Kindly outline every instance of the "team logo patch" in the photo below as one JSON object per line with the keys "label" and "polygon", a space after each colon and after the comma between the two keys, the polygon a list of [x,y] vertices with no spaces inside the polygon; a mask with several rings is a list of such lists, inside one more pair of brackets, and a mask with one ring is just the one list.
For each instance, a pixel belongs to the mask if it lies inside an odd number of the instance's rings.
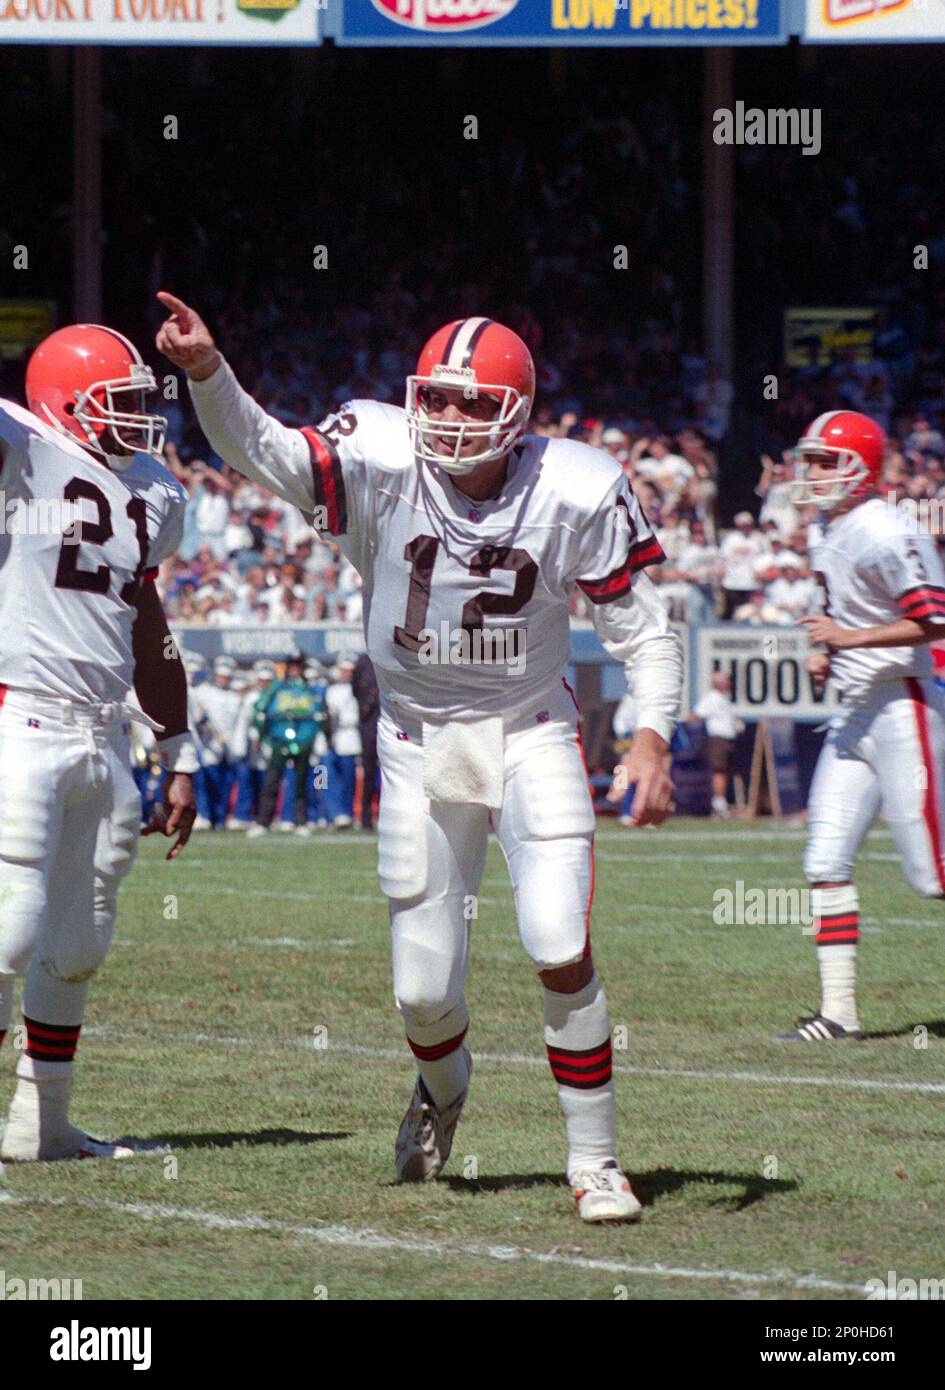
{"label": "team logo patch", "polygon": [[398,741],[409,741],[409,736],[405,732],[398,730],[396,733],[396,737]]}
{"label": "team logo patch", "polygon": [[371,0],[376,10],[394,22],[423,32],[449,34],[486,26],[504,18],[515,8],[519,0]]}
{"label": "team logo patch", "polygon": [[481,514],[478,510],[472,509],[469,513],[469,520],[474,523],[478,523],[482,520]]}
{"label": "team logo patch", "polygon": [[27,727],[32,728],[38,729],[41,727],[39,719],[34,718],[27,718]]}
{"label": "team logo patch", "polygon": [[543,723],[548,721],[550,717],[549,711],[543,710],[536,715],[536,723]]}

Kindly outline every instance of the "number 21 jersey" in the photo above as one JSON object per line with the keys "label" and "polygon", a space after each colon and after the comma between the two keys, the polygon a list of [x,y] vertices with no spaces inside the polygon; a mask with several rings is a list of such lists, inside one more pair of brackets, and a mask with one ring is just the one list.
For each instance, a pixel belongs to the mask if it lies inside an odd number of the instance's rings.
{"label": "number 21 jersey", "polygon": [[181,538],[186,494],[166,468],[148,456],[136,456],[127,469],[113,471],[80,446],[13,402],[0,401],[0,616],[0,684],[79,702],[123,701],[133,681],[132,631],[140,585],[153,579],[158,565],[176,550]]}

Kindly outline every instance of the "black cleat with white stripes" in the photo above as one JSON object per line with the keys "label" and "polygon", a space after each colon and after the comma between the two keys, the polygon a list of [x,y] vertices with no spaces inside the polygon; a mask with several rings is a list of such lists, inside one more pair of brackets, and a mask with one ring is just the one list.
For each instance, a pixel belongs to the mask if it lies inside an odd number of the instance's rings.
{"label": "black cleat with white stripes", "polygon": [[858,1029],[848,1029],[836,1022],[826,1018],[819,1013],[813,1016],[798,1019],[795,1029],[788,1033],[774,1035],[773,1041],[786,1042],[818,1042],[840,1040],[864,1041],[866,1036]]}

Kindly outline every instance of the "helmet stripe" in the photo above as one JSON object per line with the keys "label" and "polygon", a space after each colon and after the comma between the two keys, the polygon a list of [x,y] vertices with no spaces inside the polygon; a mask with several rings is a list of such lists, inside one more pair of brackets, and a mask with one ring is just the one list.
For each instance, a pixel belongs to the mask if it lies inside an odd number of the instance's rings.
{"label": "helmet stripe", "polygon": [[93,325],[93,326],[117,339],[126,349],[129,353],[134,363],[143,365],[139,352],[133,343],[116,330],[104,325]]}
{"label": "helmet stripe", "polygon": [[486,329],[491,326],[493,320],[485,318],[481,320],[470,338],[466,347],[462,365],[469,368],[472,364],[473,358],[476,347]]}
{"label": "helmet stripe", "polygon": [[470,366],[472,353],[482,333],[493,321],[485,318],[475,317],[462,320],[454,330],[447,344],[443,358],[443,365],[458,368]]}
{"label": "helmet stripe", "polygon": [[833,410],[822,414],[814,420],[809,428],[805,433],[805,437],[822,438],[825,430],[831,420],[845,412],[837,410]]}

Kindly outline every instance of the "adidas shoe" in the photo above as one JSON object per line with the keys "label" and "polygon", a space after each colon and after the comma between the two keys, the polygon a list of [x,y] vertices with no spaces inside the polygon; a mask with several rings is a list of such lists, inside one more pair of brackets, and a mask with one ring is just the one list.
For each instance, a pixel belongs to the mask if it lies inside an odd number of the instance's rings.
{"label": "adidas shoe", "polygon": [[609,1221],[622,1222],[639,1220],[643,1207],[633,1192],[628,1179],[614,1161],[600,1168],[580,1170],[570,1175],[569,1180],[581,1219],[589,1223]]}
{"label": "adidas shoe", "polygon": [[864,1035],[859,1028],[847,1028],[840,1024],[826,1018],[819,1013],[815,1015],[798,1019],[795,1029],[789,1033],[774,1035],[773,1041],[786,1042],[847,1040],[864,1041]]}
{"label": "adidas shoe", "polygon": [[[456,1127],[468,1094],[468,1085],[454,1101],[442,1111],[437,1110],[422,1080],[419,1076],[410,1105],[398,1132],[395,1149],[395,1168],[398,1179],[403,1182],[425,1182],[434,1180],[448,1161]],[[469,1076],[472,1070],[472,1058],[464,1048]]]}

